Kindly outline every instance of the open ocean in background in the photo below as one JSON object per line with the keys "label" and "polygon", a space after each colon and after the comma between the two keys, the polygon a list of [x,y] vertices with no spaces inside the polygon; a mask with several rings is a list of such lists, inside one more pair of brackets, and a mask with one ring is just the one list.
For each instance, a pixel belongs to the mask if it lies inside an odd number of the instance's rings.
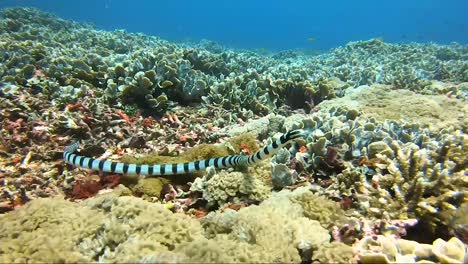
{"label": "open ocean in background", "polygon": [[312,1],[308,0],[298,1],[262,1],[240,0],[233,1],[151,0],[80,0],[76,1],[54,0],[0,0],[0,8],[15,6],[29,6],[53,13],[62,18],[94,23],[98,28],[107,30],[124,29],[130,32],[139,32],[160,37],[170,41],[196,41],[207,39],[232,48],[263,49],[274,51],[289,49],[300,49],[325,50],[343,45],[350,41],[365,40],[382,36],[386,42],[396,43],[409,42],[448,44],[452,42],[468,44],[468,0],[451,0],[373,1],[369,0],[347,1]]}

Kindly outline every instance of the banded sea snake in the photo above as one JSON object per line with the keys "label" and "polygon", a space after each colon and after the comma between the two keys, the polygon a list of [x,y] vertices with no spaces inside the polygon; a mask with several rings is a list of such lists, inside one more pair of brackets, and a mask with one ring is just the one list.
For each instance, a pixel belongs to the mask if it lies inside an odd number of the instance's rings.
{"label": "banded sea snake", "polygon": [[80,147],[78,142],[70,145],[65,148],[63,154],[63,158],[65,162],[78,167],[104,172],[108,172],[122,174],[139,175],[143,176],[148,175],[172,175],[189,173],[204,170],[209,167],[222,168],[231,167],[239,165],[251,165],[275,153],[281,148],[294,139],[301,137],[301,130],[293,130],[284,134],[262,149],[250,155],[234,155],[208,159],[176,164],[135,164],[109,161],[82,156],[73,153]]}

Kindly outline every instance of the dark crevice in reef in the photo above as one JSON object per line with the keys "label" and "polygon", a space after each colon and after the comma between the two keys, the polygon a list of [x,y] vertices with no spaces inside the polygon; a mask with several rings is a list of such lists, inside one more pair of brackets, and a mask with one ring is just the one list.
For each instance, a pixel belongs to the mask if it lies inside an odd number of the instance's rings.
{"label": "dark crevice in reef", "polygon": [[407,235],[403,238],[407,240],[413,240],[419,243],[433,244],[431,243],[438,238],[441,238],[446,241],[452,237],[449,230],[447,226],[443,226],[439,225],[439,226],[433,228],[429,223],[423,221],[419,221],[417,224],[407,229]]}

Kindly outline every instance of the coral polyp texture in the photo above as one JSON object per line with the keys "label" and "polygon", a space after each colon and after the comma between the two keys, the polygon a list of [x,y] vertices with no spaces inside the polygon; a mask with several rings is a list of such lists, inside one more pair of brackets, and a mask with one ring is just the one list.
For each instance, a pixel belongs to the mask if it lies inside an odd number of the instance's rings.
{"label": "coral polyp texture", "polygon": [[32,8],[7,8],[0,11],[0,262],[59,262],[312,263],[460,263],[467,260],[468,226],[468,107],[468,47],[460,44],[387,43],[380,39],[352,42],[324,53],[309,56],[299,51],[285,51],[274,54],[230,49],[206,40],[196,43],[173,43],[154,36],[129,33],[123,30],[102,31],[89,24],[65,20]]}

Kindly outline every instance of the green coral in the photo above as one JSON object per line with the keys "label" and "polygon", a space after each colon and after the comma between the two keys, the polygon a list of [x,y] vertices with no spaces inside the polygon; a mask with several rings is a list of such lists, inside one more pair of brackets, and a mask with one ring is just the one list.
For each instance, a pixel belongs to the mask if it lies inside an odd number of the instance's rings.
{"label": "green coral", "polygon": [[121,162],[140,164],[162,164],[181,163],[218,157],[228,156],[228,155],[240,153],[241,145],[245,144],[250,150],[254,151],[258,149],[255,136],[249,132],[232,138],[223,144],[200,144],[191,148],[177,156],[163,156],[155,154],[151,154],[139,157],[127,155],[122,156]]}

